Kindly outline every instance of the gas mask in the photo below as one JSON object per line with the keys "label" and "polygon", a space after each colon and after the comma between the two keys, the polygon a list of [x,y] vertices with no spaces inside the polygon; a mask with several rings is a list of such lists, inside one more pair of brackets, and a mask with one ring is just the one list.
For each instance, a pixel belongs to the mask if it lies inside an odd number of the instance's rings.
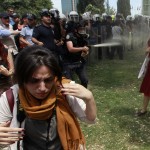
{"label": "gas mask", "polygon": [[77,31],[79,35],[85,39],[88,39],[89,38],[89,34],[86,33],[86,28],[84,27],[78,27]]}

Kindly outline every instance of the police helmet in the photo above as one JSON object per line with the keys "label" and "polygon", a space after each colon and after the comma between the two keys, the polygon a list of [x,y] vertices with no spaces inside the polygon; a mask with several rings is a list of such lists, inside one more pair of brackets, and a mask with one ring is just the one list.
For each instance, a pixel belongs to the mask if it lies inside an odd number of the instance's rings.
{"label": "police helmet", "polygon": [[72,32],[76,29],[77,31],[77,29],[82,27],[82,24],[81,23],[72,21],[68,21],[66,25],[66,31]]}
{"label": "police helmet", "polygon": [[93,18],[93,21],[99,21],[100,19],[100,15],[98,14],[94,14],[92,18]]}
{"label": "police helmet", "polygon": [[106,20],[107,14],[106,13],[102,13],[102,19],[105,20]]}
{"label": "police helmet", "polygon": [[50,9],[49,11],[52,17],[56,18],[55,19],[60,17],[59,14],[59,13],[58,9],[54,8]]}
{"label": "police helmet", "polygon": [[65,15],[61,13],[60,15],[60,19],[61,23],[63,25],[64,29],[67,21],[67,19]]}
{"label": "police helmet", "polygon": [[69,14],[69,19],[70,21],[79,22],[79,16],[77,12],[75,11],[71,11]]}
{"label": "police helmet", "polygon": [[48,9],[42,9],[40,13],[41,17],[46,16],[50,16],[51,15]]}
{"label": "police helmet", "polygon": [[66,25],[65,26],[66,31],[67,33],[72,32],[74,31],[75,27],[75,22],[73,21],[68,21]]}
{"label": "police helmet", "polygon": [[86,12],[82,14],[82,19],[86,21],[86,20],[90,20],[91,18],[91,12]]}
{"label": "police helmet", "polygon": [[141,15],[137,14],[135,14],[133,18],[133,21],[137,23],[138,23],[144,19],[142,19],[143,17]]}
{"label": "police helmet", "polygon": [[139,16],[140,15],[136,14],[134,16],[135,19],[139,18]]}
{"label": "police helmet", "polygon": [[60,16],[60,19],[65,20],[68,18],[62,13],[58,16]]}
{"label": "police helmet", "polygon": [[119,13],[117,13],[116,16],[116,20],[122,20],[123,18],[123,14]]}
{"label": "police helmet", "polygon": [[133,16],[129,15],[126,17],[126,21],[132,21],[132,17]]}
{"label": "police helmet", "polygon": [[86,29],[83,25],[82,22],[77,23],[75,25],[76,30],[77,29],[79,34],[83,35],[86,34]]}

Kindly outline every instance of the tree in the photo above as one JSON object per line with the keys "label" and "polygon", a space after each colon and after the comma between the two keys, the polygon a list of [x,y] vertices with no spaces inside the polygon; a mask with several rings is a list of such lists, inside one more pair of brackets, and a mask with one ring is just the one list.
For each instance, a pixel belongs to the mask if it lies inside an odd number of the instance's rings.
{"label": "tree", "polygon": [[129,15],[131,15],[130,4],[130,0],[118,0],[117,5],[117,13],[119,13],[123,14],[123,15],[125,18]]}
{"label": "tree", "polygon": [[39,15],[39,13],[41,10],[41,9],[45,8],[50,9],[52,6],[52,2],[49,0],[0,0],[1,5],[0,6],[0,11],[3,12],[1,11],[6,11],[6,9],[10,6],[14,7],[15,8],[15,12],[18,12],[16,13],[23,15],[21,14],[28,13],[33,13],[37,15]]}
{"label": "tree", "polygon": [[85,11],[85,7],[87,6],[86,1],[87,0],[82,1],[84,0],[79,0],[79,1],[77,5],[77,9],[79,13],[84,13]]}
{"label": "tree", "polygon": [[77,7],[79,13],[84,13],[86,10],[88,5],[89,8],[89,5],[92,9],[92,7],[97,10],[100,10],[100,14],[101,13],[105,11],[104,4],[104,0],[91,0],[93,1],[89,0],[79,0]]}
{"label": "tree", "polygon": [[109,7],[109,14],[111,15],[115,15],[116,13],[116,9],[112,8],[114,7]]}
{"label": "tree", "polygon": [[97,8],[91,4],[89,4],[85,9],[86,12],[90,12],[89,11],[93,14],[100,14],[101,11],[99,11],[101,10]]}

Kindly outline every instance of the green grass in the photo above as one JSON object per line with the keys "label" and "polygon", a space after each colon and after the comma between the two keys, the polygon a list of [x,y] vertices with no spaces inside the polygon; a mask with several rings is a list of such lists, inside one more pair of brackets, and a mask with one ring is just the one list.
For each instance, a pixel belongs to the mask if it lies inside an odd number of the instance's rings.
{"label": "green grass", "polygon": [[93,93],[96,101],[97,109],[97,124],[93,125],[82,124],[82,129],[84,133],[86,140],[87,149],[90,150],[150,150],[150,113],[143,117],[135,117],[136,110],[142,106],[142,101],[143,95],[139,92],[139,88],[141,83],[141,79],[137,79],[138,73],[142,63],[144,59],[144,51],[140,49],[139,50],[125,51],[125,56],[124,60],[119,60],[117,56],[114,60],[103,59],[105,60],[100,60],[96,63],[88,65],[89,88]]}

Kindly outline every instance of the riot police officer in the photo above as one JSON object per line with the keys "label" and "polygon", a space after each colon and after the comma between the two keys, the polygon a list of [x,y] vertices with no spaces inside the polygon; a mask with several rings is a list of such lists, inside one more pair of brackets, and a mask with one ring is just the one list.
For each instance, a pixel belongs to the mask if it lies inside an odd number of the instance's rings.
{"label": "riot police officer", "polygon": [[87,87],[88,83],[88,79],[86,73],[86,62],[85,57],[88,53],[89,49],[87,46],[87,43],[85,39],[87,38],[87,35],[84,29],[86,29],[79,23],[77,23],[73,21],[69,21],[67,24],[66,33],[67,31],[66,38],[66,47],[65,52],[62,56],[63,68],[63,72],[64,76],[73,80],[73,73],[75,72],[79,78],[81,82],[81,86],[82,85],[85,87]]}
{"label": "riot police officer", "polygon": [[55,8],[50,9],[49,11],[51,15],[51,25],[54,35],[55,49],[57,56],[59,64],[62,70],[61,55],[62,54],[64,50],[65,38],[66,34],[65,27],[66,22],[65,21],[65,17],[63,14],[59,14],[61,13]]}

